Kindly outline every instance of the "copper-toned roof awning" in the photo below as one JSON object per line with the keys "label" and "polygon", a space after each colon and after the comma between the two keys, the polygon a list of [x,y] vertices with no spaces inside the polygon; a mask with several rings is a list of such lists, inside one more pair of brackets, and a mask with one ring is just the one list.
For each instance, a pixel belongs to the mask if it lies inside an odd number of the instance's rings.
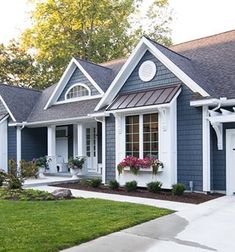
{"label": "copper-toned roof awning", "polygon": [[123,109],[139,107],[163,104],[171,102],[171,101],[176,94],[180,88],[181,85],[167,85],[169,86],[160,87],[153,89],[143,90],[141,91],[128,93],[119,95],[114,101],[108,108],[108,110],[112,110]]}

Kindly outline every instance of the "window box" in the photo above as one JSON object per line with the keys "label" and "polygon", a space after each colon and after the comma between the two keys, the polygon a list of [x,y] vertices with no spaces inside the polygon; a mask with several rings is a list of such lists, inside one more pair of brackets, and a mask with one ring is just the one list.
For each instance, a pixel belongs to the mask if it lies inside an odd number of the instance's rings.
{"label": "window box", "polygon": [[[148,167],[150,168],[140,168],[139,171],[142,172],[153,172],[153,171],[152,167]],[[158,169],[158,173],[159,173],[163,172],[163,168],[161,165]],[[124,167],[124,169],[123,170],[127,172],[130,172],[130,167]]]}

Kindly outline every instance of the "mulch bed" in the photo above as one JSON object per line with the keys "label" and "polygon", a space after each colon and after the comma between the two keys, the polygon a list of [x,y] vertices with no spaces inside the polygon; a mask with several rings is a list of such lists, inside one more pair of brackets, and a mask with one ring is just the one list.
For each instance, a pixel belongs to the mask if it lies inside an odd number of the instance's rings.
{"label": "mulch bed", "polygon": [[89,191],[106,193],[123,195],[132,196],[155,199],[172,201],[181,202],[187,203],[198,204],[217,198],[223,196],[223,194],[214,193],[210,194],[196,193],[185,192],[183,196],[178,196],[172,195],[171,191],[169,190],[163,190],[158,194],[153,193],[149,192],[144,188],[140,188],[135,192],[127,192],[124,187],[123,189],[122,187],[115,191],[110,189],[106,186],[103,185],[98,188],[94,188],[89,185],[82,183],[69,183],[65,184],[57,184],[56,186],[65,188],[82,190]]}

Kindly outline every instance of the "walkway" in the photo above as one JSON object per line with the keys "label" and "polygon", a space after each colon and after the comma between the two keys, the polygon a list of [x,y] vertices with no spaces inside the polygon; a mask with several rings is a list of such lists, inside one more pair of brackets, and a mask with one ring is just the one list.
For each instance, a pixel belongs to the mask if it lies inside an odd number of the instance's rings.
{"label": "walkway", "polygon": [[[140,204],[143,204],[157,207],[171,209],[176,211],[180,211],[191,208],[195,206],[194,204],[176,202],[170,201],[160,200],[145,198],[128,196],[124,195],[112,194],[103,193],[80,190],[71,189],[71,191],[74,197],[93,198],[103,199],[116,201],[123,202],[128,202]],[[41,185],[41,186],[32,187],[32,188],[45,191],[52,192],[57,189],[59,189],[58,187],[50,186],[45,186]]]}
{"label": "walkway", "polygon": [[122,231],[111,234],[69,249],[64,250],[63,252],[133,252],[154,252],[158,251],[163,252],[170,252],[174,251],[187,252],[209,252],[213,251],[226,252],[231,252],[235,251],[235,244],[234,240],[235,228],[235,197],[231,196],[232,197],[225,196],[187,209],[168,216],[163,217]]}

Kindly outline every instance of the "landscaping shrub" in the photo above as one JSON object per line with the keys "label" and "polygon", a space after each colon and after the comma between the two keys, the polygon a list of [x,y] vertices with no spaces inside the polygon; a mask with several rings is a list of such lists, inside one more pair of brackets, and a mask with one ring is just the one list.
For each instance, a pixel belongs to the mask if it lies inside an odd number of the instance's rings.
{"label": "landscaping shrub", "polygon": [[32,161],[28,161],[22,160],[20,162],[20,166],[21,176],[24,178],[28,178],[33,177],[37,178],[38,174],[38,168],[36,162]]}
{"label": "landscaping shrub", "polygon": [[115,180],[111,180],[109,183],[109,185],[110,189],[114,190],[118,190],[119,186],[120,186],[118,182]]}
{"label": "landscaping shrub", "polygon": [[5,171],[0,169],[0,188],[2,186],[4,181],[5,181],[6,177],[7,174],[4,172]]}
{"label": "landscaping shrub", "polygon": [[133,181],[130,181],[125,183],[125,187],[128,192],[132,192],[137,190],[137,183],[134,179]]}
{"label": "landscaping shrub", "polygon": [[161,191],[162,183],[159,181],[154,181],[156,182],[151,182],[147,184],[147,188],[149,192],[155,193],[159,193]]}
{"label": "landscaping shrub", "polygon": [[8,174],[10,174],[16,176],[17,174],[17,164],[15,160],[12,159],[8,161]]}
{"label": "landscaping shrub", "polygon": [[8,185],[8,189],[22,189],[23,182],[23,178],[20,175],[16,174],[17,175],[12,174],[8,174],[7,177],[6,182],[7,180]]}
{"label": "landscaping shrub", "polygon": [[175,195],[179,196],[183,195],[183,194],[186,189],[185,185],[181,183],[177,183],[178,184],[174,184],[172,187],[172,194]]}
{"label": "landscaping shrub", "polygon": [[103,181],[99,178],[95,178],[90,180],[90,185],[95,188],[101,187],[100,186],[102,182]]}

